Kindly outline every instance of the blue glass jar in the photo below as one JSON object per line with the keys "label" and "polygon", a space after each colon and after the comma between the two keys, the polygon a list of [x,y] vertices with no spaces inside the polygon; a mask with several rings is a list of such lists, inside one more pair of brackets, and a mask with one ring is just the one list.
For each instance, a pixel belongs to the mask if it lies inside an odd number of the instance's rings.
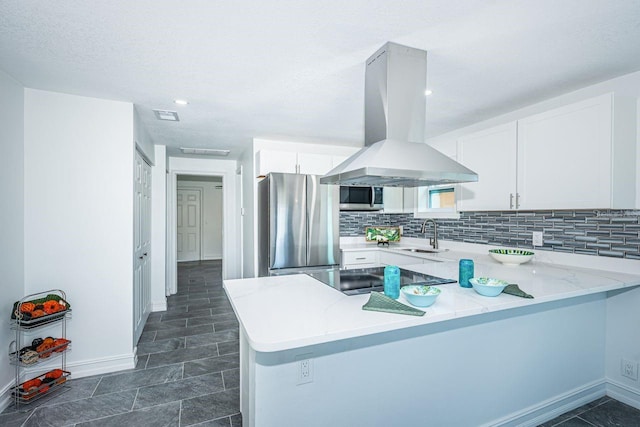
{"label": "blue glass jar", "polygon": [[474,264],[473,260],[469,259],[461,259],[459,262],[459,278],[458,282],[461,287],[470,288],[473,286],[469,283],[469,279],[474,277]]}
{"label": "blue glass jar", "polygon": [[400,271],[399,267],[395,266],[386,266],[384,269],[384,294],[389,297],[395,299],[399,299],[400,289]]}

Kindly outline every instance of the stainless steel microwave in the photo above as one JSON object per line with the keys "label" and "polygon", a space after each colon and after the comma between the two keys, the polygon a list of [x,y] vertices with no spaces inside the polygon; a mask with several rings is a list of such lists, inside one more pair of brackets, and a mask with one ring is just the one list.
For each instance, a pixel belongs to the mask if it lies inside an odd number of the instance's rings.
{"label": "stainless steel microwave", "polygon": [[340,200],[339,209],[343,211],[376,211],[384,209],[383,198],[383,187],[342,186],[340,186]]}

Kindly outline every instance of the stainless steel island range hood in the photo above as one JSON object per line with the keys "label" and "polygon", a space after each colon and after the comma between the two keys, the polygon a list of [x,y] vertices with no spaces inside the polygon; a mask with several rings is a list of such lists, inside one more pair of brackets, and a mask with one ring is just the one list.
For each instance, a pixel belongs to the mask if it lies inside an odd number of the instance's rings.
{"label": "stainless steel island range hood", "polygon": [[412,187],[452,183],[478,181],[477,174],[424,143],[426,72],[426,51],[388,42],[367,60],[365,76],[365,147],[343,162],[320,179],[321,184]]}

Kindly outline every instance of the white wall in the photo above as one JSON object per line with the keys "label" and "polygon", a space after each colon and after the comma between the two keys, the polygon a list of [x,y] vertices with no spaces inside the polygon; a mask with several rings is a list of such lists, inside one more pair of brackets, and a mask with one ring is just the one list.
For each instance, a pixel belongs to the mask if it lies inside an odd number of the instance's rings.
{"label": "white wall", "polygon": [[155,163],[152,167],[151,224],[151,297],[152,311],[165,311],[167,306],[166,299],[166,227],[167,191],[166,184],[167,180],[166,155],[166,146],[160,145],[154,145],[154,152]]}
{"label": "white wall", "polygon": [[201,242],[201,256],[203,260],[217,260],[222,259],[223,199],[222,179],[220,178],[194,180],[190,179],[178,180],[178,188],[200,189],[202,194],[201,207],[201,219],[202,223]]}
{"label": "white wall", "polygon": [[[22,85],[0,70],[0,150],[2,154],[2,166],[0,170],[0,195],[3,207],[0,211],[0,226],[3,234],[0,240],[0,276],[2,283],[2,297],[0,301],[0,341],[4,346],[5,351],[0,351],[0,397],[13,384],[14,372],[8,361],[8,343],[15,339],[14,333],[9,329],[8,324],[14,302],[24,297],[24,129],[24,91]],[[4,406],[4,402],[0,401],[0,411]]]}
{"label": "white wall", "polygon": [[242,248],[238,194],[240,190],[236,176],[237,162],[233,160],[226,160],[191,158],[169,157],[168,164],[169,176],[167,197],[168,221],[169,233],[167,237],[168,287],[172,293],[176,290],[176,258],[175,225],[177,175],[196,175],[221,176],[223,180],[223,263],[223,279],[240,278],[242,275],[242,265],[241,258]]}
{"label": "white wall", "polygon": [[242,253],[243,261],[243,277],[255,277],[257,270],[257,252],[255,249],[255,235],[257,227],[255,227],[255,193],[256,179],[254,175],[255,165],[254,167],[255,158],[253,150],[246,150],[239,159],[239,163],[242,169],[242,200],[241,200],[243,211],[242,221],[243,235],[243,249]]}
{"label": "white wall", "polygon": [[75,377],[133,367],[133,286],[133,162],[135,150],[133,140],[133,104],[96,99],[30,89],[25,89],[25,292],[30,293],[55,288],[64,289],[74,312],[66,333],[73,342],[73,351],[68,354],[68,365]]}
{"label": "white wall", "polygon": [[134,134],[133,138],[137,148],[146,159],[149,164],[153,166],[156,162],[155,157],[155,150],[153,142],[150,135],[144,126],[136,107],[134,107],[133,126]]}

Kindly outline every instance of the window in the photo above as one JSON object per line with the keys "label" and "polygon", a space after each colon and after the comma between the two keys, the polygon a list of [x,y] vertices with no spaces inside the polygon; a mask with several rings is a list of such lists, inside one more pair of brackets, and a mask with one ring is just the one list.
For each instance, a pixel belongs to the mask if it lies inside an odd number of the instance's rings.
{"label": "window", "polygon": [[419,218],[432,217],[441,217],[456,218],[460,216],[456,211],[455,193],[456,185],[441,185],[437,186],[417,187],[417,208],[414,215]]}
{"label": "window", "polygon": [[455,208],[455,193],[453,187],[449,188],[436,188],[428,190],[428,208],[432,209],[449,208]]}

